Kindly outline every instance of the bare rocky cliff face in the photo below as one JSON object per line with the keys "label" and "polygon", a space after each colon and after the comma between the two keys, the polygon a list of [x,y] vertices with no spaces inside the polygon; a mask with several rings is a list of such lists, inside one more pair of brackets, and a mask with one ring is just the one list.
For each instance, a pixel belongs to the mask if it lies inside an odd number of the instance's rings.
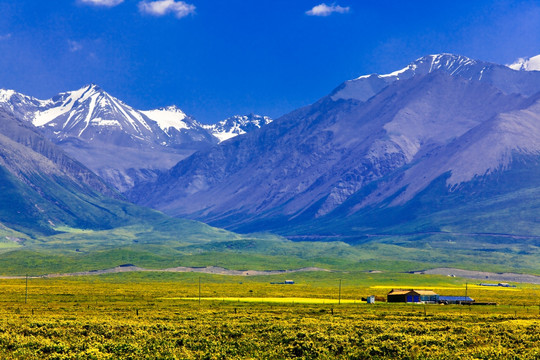
{"label": "bare rocky cliff face", "polygon": [[391,74],[365,76],[345,83],[316,103],[288,114],[259,130],[190,156],[152,182],[137,187],[128,194],[135,201],[176,216],[187,216],[233,229],[260,229],[272,229],[319,218],[327,218],[346,207],[348,213],[353,214],[367,207],[395,207],[408,203],[441,177],[446,177],[445,184],[448,191],[454,191],[464,184],[492,174],[512,170],[515,157],[536,159],[540,154],[539,108],[540,71],[517,71],[505,66],[478,61],[455,55],[443,54],[421,58],[407,67]]}

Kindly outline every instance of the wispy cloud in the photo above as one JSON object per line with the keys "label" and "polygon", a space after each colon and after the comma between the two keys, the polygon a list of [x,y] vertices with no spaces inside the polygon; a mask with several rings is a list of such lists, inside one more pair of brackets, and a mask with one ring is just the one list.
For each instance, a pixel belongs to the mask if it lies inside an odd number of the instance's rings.
{"label": "wispy cloud", "polygon": [[70,40],[68,40],[68,44],[70,52],[76,52],[80,50],[82,50],[83,47],[81,43],[76,41]]}
{"label": "wispy cloud", "polygon": [[172,14],[178,18],[182,18],[195,13],[196,7],[183,1],[167,0],[162,0],[152,1],[144,0],[139,3],[138,6],[141,13],[148,14],[154,16],[163,16],[168,14]]}
{"label": "wispy cloud", "polygon": [[307,11],[306,14],[312,16],[328,16],[334,13],[341,13],[339,14],[347,13],[350,11],[350,7],[343,7],[335,4],[328,5],[324,3],[322,3],[322,4],[314,6],[311,10]]}
{"label": "wispy cloud", "polygon": [[93,6],[109,7],[113,7],[118,5],[124,2],[124,0],[78,0],[79,2],[80,3]]}
{"label": "wispy cloud", "polygon": [[12,34],[10,33],[6,34],[0,34],[0,41],[7,40],[11,38],[12,36]]}

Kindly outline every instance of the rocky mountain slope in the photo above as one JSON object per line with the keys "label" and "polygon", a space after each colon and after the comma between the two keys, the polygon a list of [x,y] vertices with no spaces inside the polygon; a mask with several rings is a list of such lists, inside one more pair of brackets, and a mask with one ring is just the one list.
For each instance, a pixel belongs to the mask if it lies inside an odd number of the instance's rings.
{"label": "rocky mountain slope", "polygon": [[117,202],[120,196],[92,172],[80,163],[71,159],[60,149],[41,135],[32,125],[18,119],[0,108],[0,176],[1,180],[0,203],[0,223],[4,226],[24,231],[50,232],[53,227],[62,225],[95,227],[100,226],[106,227],[117,221],[125,220],[125,212],[119,211],[118,219],[111,216],[111,211],[105,208],[105,202]]}
{"label": "rocky mountain slope", "polygon": [[73,160],[51,142],[46,139],[32,125],[18,119],[0,108],[0,136],[2,140],[2,150],[1,165],[12,174],[29,185],[33,186],[29,178],[37,174],[47,176],[64,176],[73,182],[91,189],[96,192],[115,197],[120,197],[112,188],[108,186],[97,176],[78,162]]}
{"label": "rocky mountain slope", "polygon": [[[434,207],[433,198],[421,205],[416,201],[435,186],[439,205],[449,199],[448,206],[461,206],[464,202],[454,201],[461,190],[467,188],[471,195],[489,188],[491,193],[504,194],[537,187],[535,175],[540,155],[539,108],[540,71],[517,71],[506,66],[473,60],[462,56],[442,54],[427,56],[417,60],[405,68],[390,74],[365,76],[346,82],[317,103],[290,113],[257,131],[205,151],[199,152],[182,161],[154,182],[136,188],[129,194],[133,200],[177,216],[188,216],[233,229],[248,231],[267,229],[290,233],[305,233],[316,227],[318,232],[351,232],[360,215],[375,211],[378,215],[370,220],[392,218],[396,223],[415,220],[403,213],[399,216],[389,216],[399,209],[409,209],[412,204],[425,207],[423,214],[428,214]],[[498,187],[496,180],[525,167],[527,176],[518,183]],[[373,223],[364,223],[360,226],[377,231]],[[338,217],[343,227],[335,228]]]}
{"label": "rocky mountain slope", "polygon": [[0,106],[17,117],[32,123],[49,139],[59,146],[70,155],[83,163],[120,191],[125,191],[138,182],[152,179],[195,151],[208,148],[224,140],[261,126],[271,120],[257,116],[243,117],[237,116],[215,125],[203,125],[187,115],[175,106],[146,111],[137,110],[107,93],[96,85],[89,85],[75,91],[61,93],[49,100],[40,100],[9,90],[0,90]]}

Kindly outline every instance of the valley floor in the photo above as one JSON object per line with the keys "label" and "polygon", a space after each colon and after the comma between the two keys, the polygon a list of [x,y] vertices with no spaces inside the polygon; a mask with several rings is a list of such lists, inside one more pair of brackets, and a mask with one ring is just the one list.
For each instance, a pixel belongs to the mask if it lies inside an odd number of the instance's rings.
{"label": "valley floor", "polygon": [[[333,271],[339,273],[342,271],[324,269],[316,267],[306,267],[297,269],[279,270],[237,270],[214,266],[188,267],[184,266],[160,269],[150,269],[144,268],[130,264],[126,264],[107,269],[86,271],[67,273],[61,273],[45,274],[37,276],[30,276],[31,279],[40,278],[55,278],[85,276],[97,276],[107,274],[138,272],[153,272],[160,273],[164,272],[173,273],[193,273],[210,274],[234,276],[267,276],[291,274],[305,272],[329,272]],[[441,275],[479,280],[483,280],[487,282],[506,282],[536,284],[540,284],[540,276],[528,274],[510,273],[497,273],[482,271],[465,270],[454,268],[434,268],[429,270],[415,271],[408,272],[417,275]],[[25,279],[27,276],[0,276],[0,279]],[[371,273],[380,273],[380,271],[371,271]]]}
{"label": "valley floor", "polygon": [[[369,306],[360,298],[372,294],[383,296],[393,287],[427,287],[430,281],[437,292],[460,295],[464,288],[459,280],[409,275],[387,275],[384,282],[371,281],[367,275],[356,283],[346,281],[341,289],[342,304],[278,302],[279,298],[335,299],[339,296],[334,274],[320,273],[296,274],[298,283],[294,285],[269,284],[268,277],[248,277],[190,274],[131,273],[71,278],[31,279],[27,287],[24,279],[0,280],[0,358],[5,359],[281,359],[289,358],[322,359],[532,359],[540,357],[538,345],[540,329],[540,288],[528,284],[509,289],[471,287],[468,295],[482,302],[498,302],[498,306],[469,306],[413,305],[378,303]],[[219,297],[246,299],[256,297],[274,300],[270,302],[225,301]],[[198,301],[199,294],[203,297],[212,299]]]}

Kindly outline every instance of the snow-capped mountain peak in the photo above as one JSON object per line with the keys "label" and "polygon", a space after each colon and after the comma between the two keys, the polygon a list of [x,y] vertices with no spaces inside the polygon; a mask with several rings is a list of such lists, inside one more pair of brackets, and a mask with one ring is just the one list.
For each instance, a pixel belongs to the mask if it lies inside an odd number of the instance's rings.
{"label": "snow-capped mountain peak", "polygon": [[444,53],[421,57],[402,69],[383,75],[374,74],[361,76],[355,79],[347,81],[341,85],[330,94],[331,99],[335,101],[342,100],[356,100],[364,102],[380,92],[390,84],[396,81],[409,79],[416,75],[426,75],[435,71],[442,71],[454,76],[458,76],[468,80],[476,80],[488,83],[507,94],[516,93],[527,95],[532,95],[537,87],[534,80],[520,72],[511,72],[509,68],[517,70],[531,70],[540,69],[540,56],[527,59],[521,59],[513,65],[507,66],[472,59],[465,56]]}
{"label": "snow-capped mountain peak", "polygon": [[508,67],[514,70],[523,71],[540,71],[540,55],[536,55],[536,56],[528,58],[520,58],[513,63],[513,64],[508,65]]}
{"label": "snow-capped mountain peak", "polygon": [[202,125],[175,105],[144,111],[137,110],[107,93],[98,85],[92,83],[73,91],[62,92],[48,100],[40,100],[9,90],[0,89],[0,107],[4,108],[19,117],[30,122],[56,141],[63,141],[69,138],[76,138],[87,141],[112,142],[122,146],[143,141],[154,146],[170,146],[177,147],[190,142],[214,144],[261,127],[272,121],[270,118],[257,115],[235,116],[212,125]]}
{"label": "snow-capped mountain peak", "polygon": [[35,113],[32,122],[36,127],[44,126],[60,116],[70,112],[73,109],[80,105],[89,98],[96,95],[100,92],[103,92],[96,85],[91,84],[74,91],[64,92],[57,95],[51,99],[44,101],[40,107]]}
{"label": "snow-capped mountain peak", "polygon": [[47,101],[46,106],[42,106],[34,113],[33,124],[38,127],[44,126],[58,134],[63,138],[74,137],[89,139],[93,139],[96,134],[105,130],[109,132],[125,133],[134,138],[142,139],[151,137],[151,127],[141,114],[121,101],[113,97],[94,84],[90,84],[74,91],[61,93]]}
{"label": "snow-capped mountain peak", "polygon": [[449,72],[456,72],[460,67],[469,66],[477,64],[476,61],[465,56],[451,54],[449,53],[442,53],[440,54],[435,54],[429,55],[419,58],[405,67],[399,70],[386,74],[381,75],[375,74],[360,76],[352,81],[367,78],[374,75],[380,78],[388,78],[394,80],[406,79],[419,72],[424,73],[430,73],[434,71],[443,69]]}
{"label": "snow-capped mountain peak", "polygon": [[137,110],[109,94],[96,84],[88,84],[79,89],[60,93],[48,100],[40,100],[18,93],[13,90],[0,90],[0,107],[19,118],[32,123],[48,138],[60,146],[72,156],[86,165],[108,182],[121,191],[125,191],[136,182],[150,179],[158,172],[169,168],[182,159],[196,151],[208,148],[224,140],[260,127],[270,122],[269,118],[255,115],[234,117],[213,125],[203,125],[174,105],[146,111]]}

